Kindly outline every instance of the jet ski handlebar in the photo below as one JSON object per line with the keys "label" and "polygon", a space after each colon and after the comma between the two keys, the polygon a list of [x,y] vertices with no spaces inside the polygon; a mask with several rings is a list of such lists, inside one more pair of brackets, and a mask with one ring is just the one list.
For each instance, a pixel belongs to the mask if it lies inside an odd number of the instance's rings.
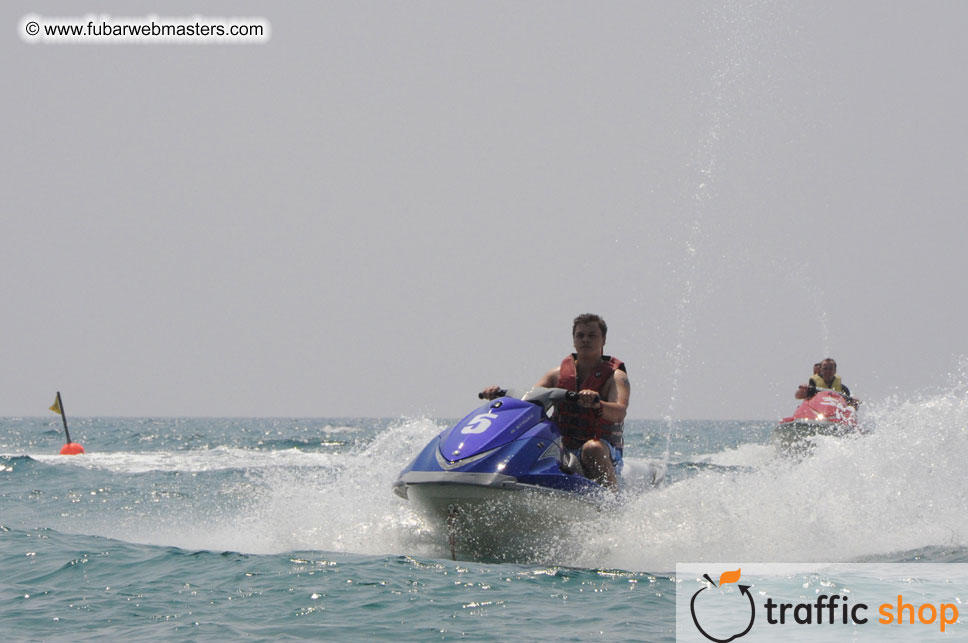
{"label": "jet ski handlebar", "polygon": [[[570,401],[575,401],[580,397],[578,392],[561,389],[543,389],[535,387],[521,398],[530,401],[537,401],[536,398],[563,399]],[[507,396],[509,390],[505,389],[499,389],[495,392],[497,397],[502,397]],[[478,393],[478,399],[485,399],[485,394],[483,391]],[[594,402],[601,402],[600,396],[596,395]]]}
{"label": "jet ski handlebar", "polygon": [[[565,395],[565,399],[569,401],[576,401],[579,397],[579,393],[574,391],[568,391]],[[601,401],[600,395],[596,394],[593,401],[597,403]]]}

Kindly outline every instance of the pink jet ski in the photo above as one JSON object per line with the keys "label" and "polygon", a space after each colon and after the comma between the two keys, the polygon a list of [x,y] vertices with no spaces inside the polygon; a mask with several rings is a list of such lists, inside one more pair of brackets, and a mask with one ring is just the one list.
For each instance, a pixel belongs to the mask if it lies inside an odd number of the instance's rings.
{"label": "pink jet ski", "polygon": [[817,393],[802,402],[792,416],[781,419],[772,434],[771,441],[779,447],[790,450],[802,450],[809,447],[809,439],[815,436],[844,436],[858,431],[857,417],[855,403],[852,399],[833,389],[817,389]]}

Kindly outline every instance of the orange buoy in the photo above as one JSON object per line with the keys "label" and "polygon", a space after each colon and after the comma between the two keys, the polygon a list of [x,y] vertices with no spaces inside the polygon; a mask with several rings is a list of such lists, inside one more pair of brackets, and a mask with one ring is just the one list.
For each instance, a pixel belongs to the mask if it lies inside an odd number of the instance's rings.
{"label": "orange buoy", "polygon": [[58,391],[53,405],[49,407],[51,411],[60,414],[62,420],[65,433],[66,442],[60,451],[60,455],[73,455],[84,454],[85,450],[81,444],[72,442],[69,432],[63,404],[60,392]]}
{"label": "orange buoy", "polygon": [[62,448],[60,452],[61,455],[73,455],[84,454],[85,451],[82,445],[78,443],[68,442]]}

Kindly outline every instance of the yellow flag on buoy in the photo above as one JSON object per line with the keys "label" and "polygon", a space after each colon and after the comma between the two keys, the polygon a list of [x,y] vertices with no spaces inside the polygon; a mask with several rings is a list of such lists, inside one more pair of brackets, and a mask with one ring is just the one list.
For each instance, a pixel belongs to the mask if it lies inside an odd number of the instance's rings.
{"label": "yellow flag on buoy", "polygon": [[61,399],[60,391],[58,391],[53,405],[49,407],[50,410],[61,415],[65,433],[66,442],[60,453],[63,455],[73,455],[86,453],[80,444],[72,442],[69,433],[66,417]]}

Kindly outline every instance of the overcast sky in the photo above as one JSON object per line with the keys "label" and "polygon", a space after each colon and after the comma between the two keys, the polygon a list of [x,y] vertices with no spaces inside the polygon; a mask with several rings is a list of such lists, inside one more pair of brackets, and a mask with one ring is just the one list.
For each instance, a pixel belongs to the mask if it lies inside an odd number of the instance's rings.
{"label": "overcast sky", "polygon": [[165,2],[163,16],[262,16],[272,27],[265,45],[28,45],[17,31],[23,16],[142,15],[160,13],[156,2],[4,2],[0,62],[5,80],[0,263],[0,415],[44,415],[58,389],[72,415],[459,416],[477,405],[476,391],[492,383],[524,389],[571,350],[571,319],[595,311],[610,324],[606,349],[628,364],[633,418],[773,419],[793,412],[793,392],[822,357],[835,356],[845,383],[867,401],[947,384],[966,351],[968,100],[968,4],[961,2],[481,2]]}

